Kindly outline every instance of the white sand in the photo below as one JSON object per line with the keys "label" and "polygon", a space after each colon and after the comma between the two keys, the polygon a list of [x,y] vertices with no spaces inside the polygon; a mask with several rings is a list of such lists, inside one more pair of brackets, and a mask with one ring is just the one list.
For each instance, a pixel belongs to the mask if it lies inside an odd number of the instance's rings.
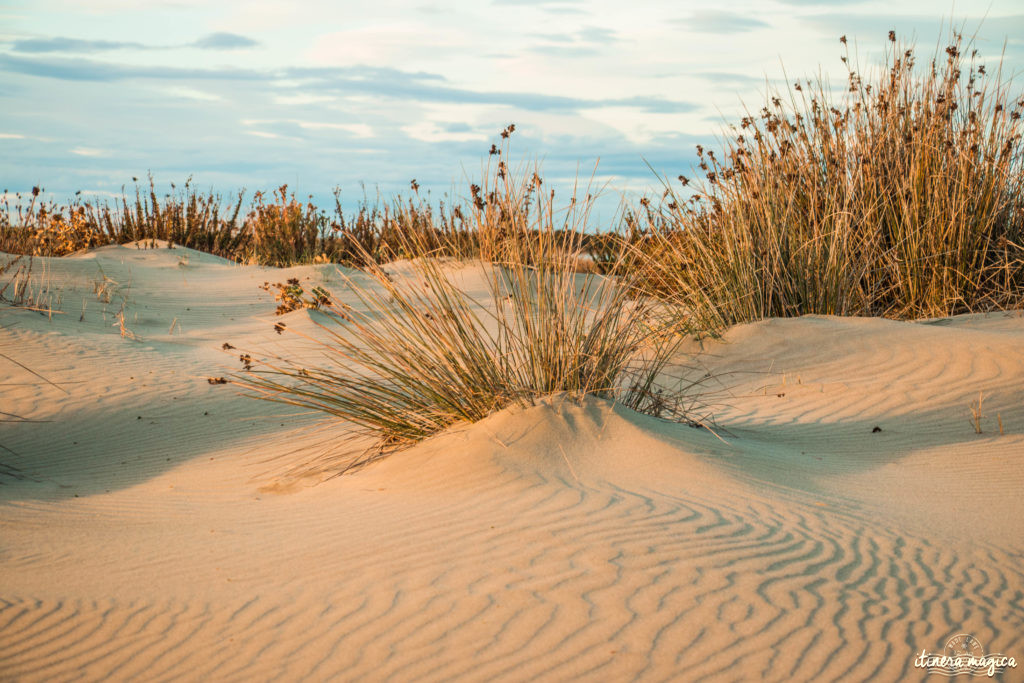
{"label": "white sand", "polygon": [[[912,661],[921,651],[940,652],[950,636],[970,632],[990,651],[1024,658],[1024,320],[1020,313],[966,316],[930,323],[820,317],[767,321],[735,328],[723,342],[704,342],[703,362],[729,387],[714,397],[723,435],[651,419],[601,401],[548,401],[459,428],[350,475],[333,478],[308,467],[344,430],[314,430],[315,417],[289,417],[287,408],[238,397],[234,388],[206,382],[240,367],[222,343],[287,351],[295,336],[274,334],[274,302],[257,284],[297,276],[342,294],[331,265],[277,270],[237,266],[185,249],[113,247],[78,257],[37,261],[64,314],[52,316],[0,308],[0,351],[59,385],[58,389],[0,356],[0,410],[41,422],[0,422],[0,531],[0,679],[7,680],[666,680],[866,680],[920,679]],[[982,435],[974,434],[968,406],[984,392]],[[93,291],[102,274],[118,283],[105,305]],[[308,312],[283,317],[291,328],[309,327]],[[117,316],[124,302],[126,328],[138,339],[122,337]],[[1021,681],[1024,666],[1004,678]]]}

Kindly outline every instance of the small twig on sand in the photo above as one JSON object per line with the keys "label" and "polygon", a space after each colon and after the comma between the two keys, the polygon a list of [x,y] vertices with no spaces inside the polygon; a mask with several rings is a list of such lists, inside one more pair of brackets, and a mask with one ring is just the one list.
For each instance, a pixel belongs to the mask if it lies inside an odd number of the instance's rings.
{"label": "small twig on sand", "polygon": [[51,381],[14,359],[0,352],[0,357],[2,357],[17,365],[33,375],[41,379],[52,386],[62,391],[68,395],[70,392]]}

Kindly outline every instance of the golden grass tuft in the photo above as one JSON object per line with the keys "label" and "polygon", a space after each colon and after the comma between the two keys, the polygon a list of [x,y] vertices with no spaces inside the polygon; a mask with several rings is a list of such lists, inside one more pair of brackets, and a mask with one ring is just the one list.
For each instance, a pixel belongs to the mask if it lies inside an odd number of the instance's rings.
{"label": "golden grass tuft", "polygon": [[460,267],[477,268],[487,294],[480,300],[455,283],[452,261],[443,258],[414,231],[397,242],[403,251],[414,256],[404,274],[393,274],[367,257],[370,282],[348,279],[347,290],[358,303],[350,307],[334,300],[314,316],[320,332],[315,339],[328,363],[313,367],[281,358],[267,358],[232,379],[255,397],[319,411],[354,424],[358,435],[374,437],[376,447],[346,462],[348,466],[417,442],[460,422],[475,422],[507,406],[528,405],[543,396],[558,394],[574,400],[590,395],[617,400],[638,410],[653,405],[662,413],[671,402],[654,384],[679,340],[670,309],[639,299],[631,281],[578,270],[591,196],[580,202],[571,200],[565,212],[556,211],[553,193],[540,193],[539,169],[534,167],[514,177],[503,164],[496,169],[472,214],[486,259]]}
{"label": "golden grass tuft", "polygon": [[837,103],[825,79],[795,83],[785,92],[770,92],[770,101],[757,113],[728,128],[720,157],[698,145],[701,179],[688,199],[666,183],[665,201],[656,211],[648,205],[634,217],[648,232],[652,285],[689,310],[704,328],[719,329],[742,321],[810,313],[917,318],[1024,305],[1024,152],[1020,121],[1024,98],[1014,100],[1000,74],[988,74],[971,45],[958,35],[921,70],[913,49],[899,45],[891,34],[888,61],[869,84],[850,66],[846,91]]}

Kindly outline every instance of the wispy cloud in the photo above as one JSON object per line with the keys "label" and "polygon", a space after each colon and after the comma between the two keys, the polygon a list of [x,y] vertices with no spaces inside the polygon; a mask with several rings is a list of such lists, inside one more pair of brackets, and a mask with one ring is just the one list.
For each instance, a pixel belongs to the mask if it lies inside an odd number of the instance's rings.
{"label": "wispy cloud", "polygon": [[[367,138],[374,137],[373,129],[370,125],[362,123],[341,123],[313,121],[291,118],[285,119],[243,119],[240,123],[245,127],[257,126],[264,129],[268,128],[277,129],[278,133],[266,133],[261,136],[267,137],[281,137],[288,133],[295,133],[299,129],[313,131],[340,131],[357,138]],[[250,131],[250,134],[262,135],[262,134]]]}
{"label": "wispy cloud", "polygon": [[95,148],[85,147],[77,147],[70,150],[71,153],[79,156],[88,157],[105,157],[110,155],[107,151]]}
{"label": "wispy cloud", "polygon": [[411,138],[425,142],[432,143],[454,141],[464,142],[469,141],[483,141],[487,140],[487,134],[481,131],[474,131],[469,125],[456,126],[454,131],[452,126],[445,126],[429,121],[415,122],[400,129]]}
{"label": "wispy cloud", "polygon": [[493,5],[501,6],[532,7],[554,14],[565,14],[569,15],[578,14],[587,14],[586,10],[580,6],[580,0],[492,0]]}
{"label": "wispy cloud", "polygon": [[282,72],[288,79],[304,79],[318,83],[357,87],[361,83],[371,89],[377,82],[387,89],[404,84],[410,86],[426,82],[443,82],[448,81],[443,75],[421,71],[405,71],[388,67],[380,67],[360,65],[356,66],[332,67],[287,67]]}
{"label": "wispy cloud", "polygon": [[813,6],[817,8],[836,6],[844,6],[849,5],[862,4],[870,0],[777,0],[785,4],[799,6]]}
{"label": "wispy cloud", "polygon": [[677,20],[674,23],[688,29],[699,32],[729,34],[771,27],[768,23],[743,14],[719,10],[700,10],[693,13],[689,18]]}
{"label": "wispy cloud", "polygon": [[258,46],[259,42],[247,37],[238,34],[223,32],[208,34],[190,45],[201,49],[212,50],[228,50],[243,49]]}
{"label": "wispy cloud", "polygon": [[396,99],[410,99],[423,102],[485,104],[506,106],[535,111],[574,111],[606,107],[631,107],[648,113],[682,113],[695,110],[697,106],[692,103],[652,96],[637,96],[621,98],[582,98],[531,92],[485,91],[449,86],[443,76],[424,72],[408,72],[384,67],[290,67],[277,72],[222,68],[203,69],[159,66],[139,66],[80,59],[27,58],[0,54],[0,70],[40,77],[74,81],[112,81],[133,79],[182,80],[285,81],[278,91],[294,90],[322,94],[330,92],[340,96],[353,95],[372,95]]}
{"label": "wispy cloud", "polygon": [[158,87],[154,90],[168,94],[176,98],[211,102],[224,100],[222,96],[216,94],[193,88],[181,86],[171,86],[169,87]]}
{"label": "wispy cloud", "polygon": [[850,39],[859,38],[863,44],[880,44],[885,40],[889,30],[895,30],[899,39],[911,41],[923,37],[930,48],[936,38],[947,39],[951,28],[963,31],[965,36],[979,34],[979,43],[989,56],[996,57],[1005,38],[1011,45],[1024,43],[1024,15],[956,17],[952,21],[947,17],[932,15],[857,13],[829,13],[807,15],[801,19],[802,23],[816,31],[829,32],[837,37],[841,34],[847,35]]}
{"label": "wispy cloud", "polygon": [[159,79],[204,80],[219,79],[242,80],[267,80],[271,75],[250,70],[238,69],[211,69],[158,66],[138,66],[84,59],[58,58],[34,58],[22,57],[6,54],[0,54],[0,70],[32,76],[74,81],[113,81],[129,79]]}
{"label": "wispy cloud", "polygon": [[150,45],[133,41],[90,40],[65,37],[29,38],[13,40],[12,47],[14,51],[27,54],[44,53],[73,53],[80,54],[122,50],[167,50],[185,48],[196,48],[206,50],[233,50],[251,48],[260,45],[258,41],[238,34],[222,32],[208,34],[190,43],[162,45]]}
{"label": "wispy cloud", "polygon": [[619,41],[616,31],[600,27],[587,27],[574,32],[551,33],[535,34],[541,43],[530,48],[531,52],[544,55],[564,57],[576,57],[600,55],[605,53],[610,46]]}
{"label": "wispy cloud", "polygon": [[319,67],[287,69],[285,73],[289,78],[302,78],[307,80],[303,87],[316,92],[335,92],[341,94],[369,94],[386,97],[414,99],[423,102],[503,105],[533,111],[570,111],[606,107],[633,107],[646,112],[677,113],[692,111],[697,107],[692,103],[658,97],[599,98],[594,99],[526,92],[474,90],[449,86],[443,76],[426,73],[411,73],[376,67]]}
{"label": "wispy cloud", "polygon": [[727,85],[731,87],[742,88],[752,88],[765,83],[765,77],[732,72],[716,71],[701,71],[692,73],[693,76],[717,85]]}
{"label": "wispy cloud", "polygon": [[64,37],[51,37],[47,38],[39,38],[21,39],[13,41],[12,47],[15,51],[23,53],[45,53],[62,52],[87,53],[126,49],[150,49],[146,45],[136,42],[132,42],[101,40],[87,40]]}
{"label": "wispy cloud", "polygon": [[367,138],[374,137],[373,129],[370,125],[363,123],[342,124],[338,123],[329,123],[297,120],[293,120],[299,127],[310,130],[339,130],[350,134],[358,138]]}
{"label": "wispy cloud", "polygon": [[269,139],[281,139],[285,136],[278,135],[278,134],[265,131],[245,131],[249,135]]}
{"label": "wispy cloud", "polygon": [[82,189],[76,193],[83,196],[98,197],[108,199],[117,199],[123,197],[122,192],[115,192],[92,189]]}

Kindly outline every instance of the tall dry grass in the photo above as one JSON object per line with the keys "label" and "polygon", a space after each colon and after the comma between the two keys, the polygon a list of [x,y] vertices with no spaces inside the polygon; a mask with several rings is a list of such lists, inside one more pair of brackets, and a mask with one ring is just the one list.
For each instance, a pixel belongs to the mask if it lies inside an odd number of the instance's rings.
{"label": "tall dry grass", "polygon": [[837,101],[823,76],[769,94],[768,104],[726,131],[721,156],[698,146],[702,179],[692,183],[682,175],[678,181],[695,189],[691,197],[669,186],[662,206],[635,212],[647,234],[653,286],[688,310],[702,328],[719,330],[736,322],[809,313],[917,318],[1024,305],[1024,152],[1020,122],[1024,98],[1015,99],[1001,73],[988,73],[971,44],[959,36],[921,68],[913,49],[900,45],[891,32],[887,62],[867,81],[850,65],[845,93]]}
{"label": "tall dry grass", "polygon": [[[67,204],[41,200],[41,188],[12,199],[6,195],[0,206],[0,253],[41,256],[64,256],[102,245],[161,241],[207,252],[241,263],[280,267],[313,262],[329,262],[358,267],[410,257],[407,236],[415,235],[414,243],[428,247],[436,254],[461,258],[478,258],[489,236],[478,234],[474,214],[475,199],[472,195],[464,199],[445,197],[436,202],[419,194],[415,179],[411,184],[411,196],[361,198],[353,210],[344,210],[339,189],[335,191],[333,212],[315,206],[309,198],[301,200],[284,185],[271,192],[257,191],[246,205],[243,191],[228,201],[218,194],[198,191],[189,179],[180,187],[172,183],[170,192],[160,195],[151,176],[147,185],[136,185],[133,199],[126,195],[113,204],[84,201],[78,198]],[[584,235],[588,258],[599,267],[609,259],[615,240],[604,234]]]}
{"label": "tall dry grass", "polygon": [[[557,394],[576,399],[591,395],[618,400],[635,409],[667,404],[655,381],[678,343],[671,310],[635,298],[637,291],[628,277],[612,278],[581,270],[588,217],[595,197],[573,198],[560,210],[552,192],[542,192],[543,182],[535,165],[513,174],[498,151],[498,165],[474,194],[473,231],[486,258],[468,266],[438,257],[438,250],[416,231],[399,238],[403,252],[415,256],[403,274],[394,274],[367,258],[370,283],[350,278],[346,289],[358,303],[353,306],[337,303],[317,314],[319,334],[314,337],[326,362],[313,366],[279,357],[255,361],[250,353],[242,354],[249,368],[232,380],[259,398],[319,411],[354,424],[358,435],[372,437],[377,446],[346,463],[355,464],[422,440],[458,422],[475,422],[507,406],[531,404],[540,397]],[[483,296],[457,284],[467,268],[480,270],[474,275],[484,290]]]}

